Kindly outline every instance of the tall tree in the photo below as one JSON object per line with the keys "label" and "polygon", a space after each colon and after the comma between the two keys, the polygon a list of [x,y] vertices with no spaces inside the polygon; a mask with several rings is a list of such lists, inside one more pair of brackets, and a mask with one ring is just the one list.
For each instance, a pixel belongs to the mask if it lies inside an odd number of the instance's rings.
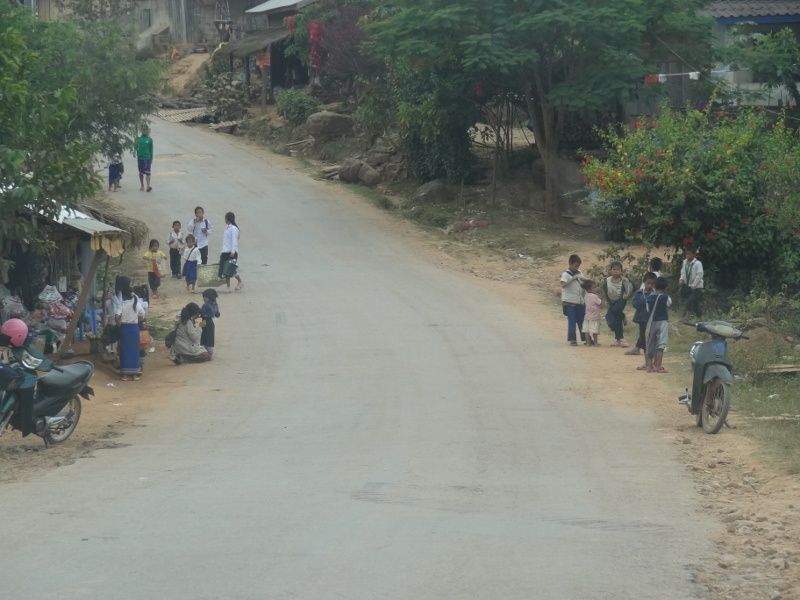
{"label": "tall tree", "polygon": [[491,2],[467,0],[454,4],[446,0],[386,0],[386,17],[374,25],[375,39],[389,60],[398,61],[415,69],[421,76],[428,71],[448,71],[457,76],[469,76],[474,80],[489,79],[502,82],[501,92],[515,91],[523,97],[545,167],[546,196],[545,203],[548,216],[554,220],[560,216],[561,206],[556,173],[556,157],[568,113],[602,110],[632,94],[655,61],[673,60],[684,53],[697,59],[697,50],[706,48],[710,33],[709,22],[695,15],[704,0],[498,0]]}
{"label": "tall tree", "polygon": [[27,212],[56,216],[62,204],[72,206],[97,190],[98,182],[93,170],[96,154],[110,155],[130,144],[133,135],[150,108],[147,96],[158,84],[158,68],[155,62],[136,61],[130,40],[107,22],[98,22],[84,29],[73,23],[37,21],[29,12],[0,1],[0,247],[5,247],[5,240],[24,240],[35,242],[41,238],[34,232],[35,222],[22,216]]}

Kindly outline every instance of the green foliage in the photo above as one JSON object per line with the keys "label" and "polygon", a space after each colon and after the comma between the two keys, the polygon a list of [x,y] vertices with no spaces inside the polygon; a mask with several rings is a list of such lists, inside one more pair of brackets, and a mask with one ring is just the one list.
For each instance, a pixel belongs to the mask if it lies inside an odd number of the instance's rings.
{"label": "green foliage", "polygon": [[[703,0],[575,0],[555,3],[550,0],[466,0],[455,4],[446,0],[385,0],[385,15],[369,27],[373,46],[398,72],[404,69],[418,81],[434,85],[425,90],[428,96],[421,96],[415,110],[409,110],[402,124],[418,128],[408,132],[414,149],[418,146],[425,153],[418,162],[429,161],[431,155],[450,154],[438,163],[463,168],[464,149],[461,136],[451,137],[463,126],[470,127],[468,116],[494,95],[513,93],[523,98],[535,132],[536,141],[545,163],[548,213],[556,219],[560,212],[554,164],[567,114],[574,112],[606,111],[608,106],[631,95],[652,63],[673,58],[655,40],[661,40],[704,65],[708,22],[695,16]],[[433,136],[432,127],[448,132],[446,136]],[[452,119],[441,118],[437,112],[451,110]],[[451,144],[439,143],[450,138]]]}
{"label": "green foliage", "polygon": [[749,288],[760,285],[772,290],[784,285],[800,288],[800,138],[781,121],[774,124],[763,114],[753,112],[708,114],[692,110],[682,114],[665,109],[652,123],[638,123],[621,133],[610,129],[605,135],[608,156],[604,159],[586,158],[583,174],[593,191],[589,201],[590,209],[609,227],[622,227],[631,235],[658,247],[678,248],[689,245],[700,245],[704,260],[721,286]]}
{"label": "green foliage", "polygon": [[749,322],[756,320],[762,320],[773,330],[794,335],[800,337],[800,294],[790,295],[785,291],[781,291],[771,294],[765,291],[751,291],[747,296],[735,302],[730,311],[731,318],[738,321]]}
{"label": "green foliage", "polygon": [[600,252],[595,255],[595,261],[587,273],[588,277],[597,282],[610,275],[610,267],[611,263],[616,261],[621,263],[625,274],[632,282],[636,283],[642,281],[644,276],[649,270],[649,263],[652,255],[649,249],[646,253],[637,255],[633,253],[624,245],[613,245]]}
{"label": "green foliage", "polygon": [[71,205],[96,191],[99,184],[93,170],[96,153],[108,155],[118,152],[130,143],[150,105],[146,95],[158,82],[158,70],[153,64],[135,62],[127,38],[109,23],[99,22],[78,26],[69,22],[39,22],[29,12],[6,3],[0,3],[0,245],[7,240],[27,240],[33,243],[44,241],[35,231],[35,222],[23,216],[26,211],[39,212],[47,217],[58,215],[61,204]]}
{"label": "green foliage", "polygon": [[290,123],[295,126],[299,126],[305,122],[309,116],[319,110],[320,104],[318,100],[301,90],[288,89],[279,93],[276,100],[276,106],[278,114],[284,118]]}
{"label": "green foliage", "polygon": [[243,115],[247,104],[245,87],[238,73],[225,72],[216,74],[210,72],[203,85],[201,93],[205,101],[213,111],[215,116],[222,121],[240,119]]}
{"label": "green foliage", "polygon": [[796,35],[790,28],[786,27],[778,31],[770,33],[743,33],[738,36],[737,43],[723,50],[725,57],[734,64],[751,70],[755,81],[763,82],[769,91],[783,86],[792,96],[795,106],[800,106],[800,92],[796,86],[800,81],[800,48]]}

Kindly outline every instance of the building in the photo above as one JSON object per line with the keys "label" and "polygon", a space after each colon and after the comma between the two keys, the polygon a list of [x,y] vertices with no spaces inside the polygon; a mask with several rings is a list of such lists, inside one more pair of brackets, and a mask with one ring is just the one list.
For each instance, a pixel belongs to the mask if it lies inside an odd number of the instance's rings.
{"label": "building", "polygon": [[[770,33],[787,27],[793,30],[800,40],[800,0],[717,0],[710,3],[702,14],[714,18],[713,33],[716,42],[721,45],[734,44],[736,32],[759,33]],[[737,90],[754,93],[754,99],[747,103],[771,106],[783,105],[791,102],[791,96],[785,88],[775,89],[760,97],[755,97],[755,93],[764,93],[763,82],[755,81],[751,72],[744,70],[727,72],[727,67],[722,65],[717,76],[731,84]]]}

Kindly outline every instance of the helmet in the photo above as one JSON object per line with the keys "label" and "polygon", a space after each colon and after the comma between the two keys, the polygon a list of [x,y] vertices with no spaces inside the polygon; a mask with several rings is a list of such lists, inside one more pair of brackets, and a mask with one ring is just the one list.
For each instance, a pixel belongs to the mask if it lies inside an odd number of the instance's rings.
{"label": "helmet", "polygon": [[13,318],[6,321],[0,328],[0,333],[1,333],[9,338],[10,345],[14,347],[23,347],[28,336],[28,327],[23,320]]}

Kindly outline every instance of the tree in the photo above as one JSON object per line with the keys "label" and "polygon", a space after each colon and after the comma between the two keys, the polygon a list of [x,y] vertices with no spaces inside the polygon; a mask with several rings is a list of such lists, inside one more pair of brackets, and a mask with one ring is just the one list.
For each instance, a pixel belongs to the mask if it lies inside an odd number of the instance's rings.
{"label": "tree", "polygon": [[467,0],[454,4],[445,0],[386,0],[387,16],[373,26],[376,41],[390,61],[398,61],[415,70],[422,77],[431,72],[457,78],[471,78],[473,82],[493,81],[499,93],[516,92],[524,99],[545,168],[546,210],[551,219],[559,219],[561,207],[555,168],[563,127],[570,112],[601,111],[633,94],[642,78],[655,63],[675,59],[670,49],[680,49],[682,54],[696,59],[700,51],[706,51],[710,30],[707,21],[696,16],[696,10],[704,0],[502,0],[492,2]]}
{"label": "tree", "polygon": [[587,158],[583,167],[587,183],[592,190],[590,208],[607,226],[624,229],[627,235],[657,246],[676,249],[697,244],[717,275],[717,283],[726,287],[746,289],[761,286],[777,290],[784,285],[800,290],[800,136],[781,120],[774,124],[766,114],[754,111],[730,114],[720,111],[709,113],[692,110],[683,113],[665,109],[654,121],[645,123],[638,122],[621,133],[610,129],[605,136],[606,159]]}
{"label": "tree", "polygon": [[158,84],[158,66],[152,61],[136,61],[130,39],[114,28],[113,23],[101,21],[80,27],[74,23],[37,21],[29,12],[5,3],[0,3],[0,158],[0,243],[11,240],[41,241],[35,231],[35,220],[22,217],[26,212],[51,217],[57,215],[62,205],[74,206],[79,200],[96,192],[99,184],[93,168],[97,153],[108,156],[130,146],[134,135],[151,106],[148,95]]}
{"label": "tree", "polygon": [[800,82],[800,48],[795,33],[787,27],[775,32],[765,34],[761,33],[745,34],[741,35],[735,44],[726,50],[724,54],[733,64],[743,66],[751,70],[755,80],[763,82],[769,91],[783,86],[791,96],[796,107],[800,107],[800,92],[797,87]]}

